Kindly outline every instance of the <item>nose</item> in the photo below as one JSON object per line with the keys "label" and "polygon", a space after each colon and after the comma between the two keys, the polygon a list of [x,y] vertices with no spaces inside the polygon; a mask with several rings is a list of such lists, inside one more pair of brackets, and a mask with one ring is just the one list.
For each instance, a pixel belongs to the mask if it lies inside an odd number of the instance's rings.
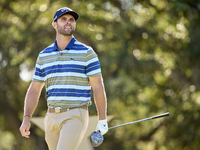
{"label": "nose", "polygon": [[66,24],[71,24],[70,20],[66,20]]}

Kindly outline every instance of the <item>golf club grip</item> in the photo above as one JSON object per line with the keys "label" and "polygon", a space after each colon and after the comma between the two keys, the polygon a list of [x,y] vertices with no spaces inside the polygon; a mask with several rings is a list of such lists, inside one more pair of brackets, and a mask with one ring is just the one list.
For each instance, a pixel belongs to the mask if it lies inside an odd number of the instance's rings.
{"label": "golf club grip", "polygon": [[155,116],[154,115],[151,119],[161,118],[162,117],[169,116],[169,112],[166,113]]}

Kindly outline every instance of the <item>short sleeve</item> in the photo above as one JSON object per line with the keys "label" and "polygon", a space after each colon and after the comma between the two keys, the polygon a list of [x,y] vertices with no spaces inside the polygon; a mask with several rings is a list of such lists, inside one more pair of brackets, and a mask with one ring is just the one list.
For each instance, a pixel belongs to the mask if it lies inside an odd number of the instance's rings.
{"label": "short sleeve", "polygon": [[96,76],[101,74],[101,69],[99,60],[97,55],[92,48],[89,48],[88,53],[87,51],[87,55],[86,59],[87,57],[86,64],[86,75],[89,76]]}
{"label": "short sleeve", "polygon": [[32,81],[44,82],[45,81],[44,78],[45,75],[42,68],[42,60],[41,62],[39,55],[36,62],[35,71],[35,73],[34,73]]}

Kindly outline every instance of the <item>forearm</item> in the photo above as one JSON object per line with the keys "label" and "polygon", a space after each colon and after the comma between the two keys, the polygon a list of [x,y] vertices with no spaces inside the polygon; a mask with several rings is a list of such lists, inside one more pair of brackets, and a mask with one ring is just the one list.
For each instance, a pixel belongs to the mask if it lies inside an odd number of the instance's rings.
{"label": "forearm", "polygon": [[35,86],[32,84],[31,84],[28,90],[25,98],[24,111],[24,116],[27,115],[31,117],[33,114],[36,107],[37,106],[41,91],[39,88],[39,90],[33,87]]}
{"label": "forearm", "polygon": [[32,116],[35,109],[38,103],[38,100],[40,95],[34,91],[28,91],[25,99],[24,110],[24,116],[27,115],[31,116],[30,117]]}
{"label": "forearm", "polygon": [[107,119],[107,101],[106,94],[104,88],[104,86],[102,85],[98,87],[93,90],[94,95],[94,99],[98,114],[99,120],[102,120]]}
{"label": "forearm", "polygon": [[102,76],[100,74],[99,76],[91,77],[89,78],[93,91],[94,96],[94,100],[98,114],[98,118],[99,120],[97,126],[96,131],[98,131],[103,135],[108,131],[107,116],[107,99],[105,90]]}
{"label": "forearm", "polygon": [[30,86],[28,90],[25,98],[24,111],[24,115],[22,123],[19,130],[20,130],[22,136],[28,138],[29,138],[30,132],[29,130],[31,126],[30,121],[31,116],[32,116],[35,109],[37,105],[40,95],[42,89],[44,85],[44,83],[36,82],[33,81]]}

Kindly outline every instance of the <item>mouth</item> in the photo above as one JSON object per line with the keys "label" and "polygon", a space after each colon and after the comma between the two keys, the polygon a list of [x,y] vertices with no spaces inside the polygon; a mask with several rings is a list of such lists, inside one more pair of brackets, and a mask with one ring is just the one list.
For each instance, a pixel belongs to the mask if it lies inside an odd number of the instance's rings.
{"label": "mouth", "polygon": [[65,29],[67,29],[67,30],[72,28],[70,26],[66,26]]}

